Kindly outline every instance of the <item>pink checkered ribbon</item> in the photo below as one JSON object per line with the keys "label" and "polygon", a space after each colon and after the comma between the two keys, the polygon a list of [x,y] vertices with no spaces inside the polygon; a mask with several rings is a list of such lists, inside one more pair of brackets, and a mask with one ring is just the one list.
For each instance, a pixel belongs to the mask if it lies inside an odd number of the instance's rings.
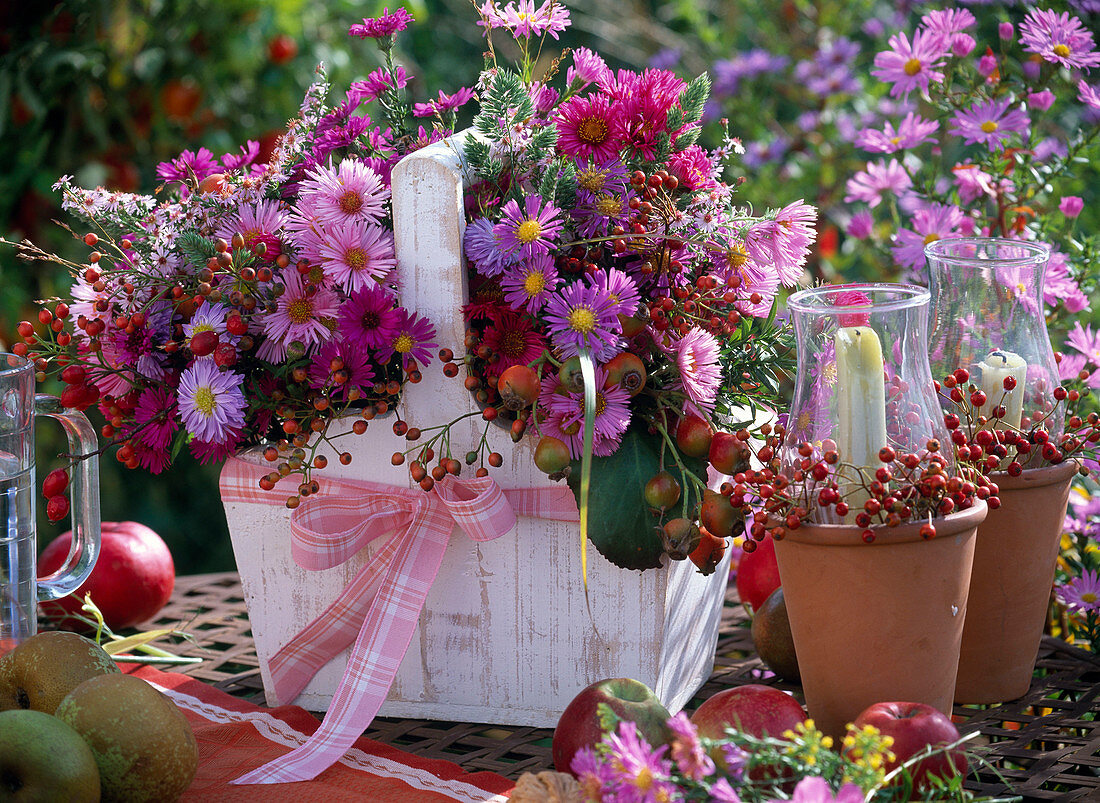
{"label": "pink checkered ribbon", "polygon": [[[502,491],[490,477],[462,481],[447,476],[431,493],[381,484],[326,478],[319,494],[307,498],[290,516],[293,558],[306,570],[322,570],[343,564],[372,541],[385,537],[384,544],[321,615],[312,621],[271,659],[270,670],[279,700],[292,701],[321,667],[354,642],[346,669],[320,728],[304,745],[233,781],[238,784],[287,782],[312,779],[341,757],[369,725],[384,701],[409,644],[429,590],[436,577],[451,534],[456,524],[474,541],[488,541],[506,534],[515,526],[517,515],[575,522],[580,520],[573,494],[563,486]],[[283,496],[260,489],[257,482],[267,471],[265,466],[230,457],[220,475],[222,502],[284,504]]]}

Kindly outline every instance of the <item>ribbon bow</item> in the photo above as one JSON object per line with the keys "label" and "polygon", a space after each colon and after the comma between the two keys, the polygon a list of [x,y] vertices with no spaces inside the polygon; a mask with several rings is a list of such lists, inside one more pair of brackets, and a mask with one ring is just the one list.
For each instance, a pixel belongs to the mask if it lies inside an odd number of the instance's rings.
{"label": "ribbon bow", "polygon": [[[369,725],[383,703],[410,642],[427,595],[435,579],[453,529],[457,524],[473,541],[492,541],[515,528],[517,514],[575,522],[580,519],[572,493],[562,486],[502,491],[490,477],[462,481],[447,476],[429,492],[372,483],[328,479],[321,494],[307,498],[291,515],[292,556],[306,570],[324,570],[344,563],[374,540],[388,539],[324,612],[275,654],[270,663],[272,680],[279,700],[294,700],[320,668],[354,642],[345,672],[320,727],[303,746],[235,780],[234,784],[273,783],[312,779],[342,756]],[[222,474],[222,501],[281,503],[281,499],[260,491],[255,482],[264,473],[261,467],[230,457]]]}

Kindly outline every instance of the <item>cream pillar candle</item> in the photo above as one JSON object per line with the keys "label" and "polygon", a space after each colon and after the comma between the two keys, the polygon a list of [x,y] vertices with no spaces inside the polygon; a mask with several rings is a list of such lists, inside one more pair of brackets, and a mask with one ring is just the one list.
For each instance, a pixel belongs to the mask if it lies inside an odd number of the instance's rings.
{"label": "cream pillar candle", "polygon": [[[998,349],[990,352],[983,361],[979,363],[981,388],[986,396],[987,402],[980,412],[991,419],[993,408],[999,405],[1004,407],[1006,412],[996,427],[1018,429],[1021,423],[1028,363],[1016,353]],[[1004,388],[1005,377],[1012,377],[1015,381],[1015,387],[1009,391]]]}
{"label": "cream pillar candle", "polygon": [[836,440],[841,461],[872,473],[879,465],[878,452],[887,445],[884,363],[880,339],[874,330],[866,326],[840,327],[834,336],[837,370],[835,390],[838,406],[838,436]]}

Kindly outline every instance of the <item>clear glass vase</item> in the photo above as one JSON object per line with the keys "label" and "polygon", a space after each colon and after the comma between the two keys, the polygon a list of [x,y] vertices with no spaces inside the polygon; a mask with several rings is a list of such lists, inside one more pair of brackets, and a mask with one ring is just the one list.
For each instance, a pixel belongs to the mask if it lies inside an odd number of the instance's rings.
{"label": "clear glass vase", "polygon": [[[781,461],[785,472],[791,473],[800,459],[797,450],[800,443],[807,442],[817,451],[835,447],[841,461],[861,470],[868,483],[880,464],[879,451],[888,445],[901,453],[922,453],[931,438],[947,444],[947,435],[928,360],[927,329],[930,294],[924,287],[896,284],[844,284],[802,290],[789,297],[788,308],[796,336],[797,352],[797,374]],[[950,461],[950,449],[943,450]]]}
{"label": "clear glass vase", "polygon": [[1064,407],[1056,404],[1052,393],[1059,384],[1059,374],[1043,315],[1043,283],[1049,252],[1044,244],[997,238],[962,238],[937,240],[924,247],[931,278],[933,322],[930,340],[930,364],[937,380],[961,367],[970,371],[970,382],[985,392],[987,401],[979,413],[994,421],[995,429],[1028,429],[1039,426],[1056,436],[1063,431]]}

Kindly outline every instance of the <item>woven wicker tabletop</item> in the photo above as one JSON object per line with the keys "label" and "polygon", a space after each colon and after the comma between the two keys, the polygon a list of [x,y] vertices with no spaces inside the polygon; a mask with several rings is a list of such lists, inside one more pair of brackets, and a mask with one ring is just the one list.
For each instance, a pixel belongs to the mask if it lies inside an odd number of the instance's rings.
{"label": "woven wicker tabletop", "polygon": [[[1031,690],[1022,699],[995,706],[955,706],[955,719],[963,733],[979,731],[976,743],[987,747],[990,766],[970,778],[967,788],[986,794],[1018,794],[1026,800],[1075,801],[1100,800],[1100,658],[1054,639],[1045,637]],[[201,663],[177,669],[251,702],[264,704],[264,695],[244,600],[236,573],[178,577],[174,598],[155,621],[156,626],[176,627],[194,635],[196,643],[181,642],[174,650],[182,655],[202,657]],[[489,770],[515,779],[524,772],[551,768],[551,729],[399,719],[377,718],[365,735],[415,754],[454,761],[469,771]],[[800,693],[800,688],[776,680],[755,656],[745,613],[730,585],[718,639],[714,672],[688,708],[723,688],[749,682],[766,683]]]}

